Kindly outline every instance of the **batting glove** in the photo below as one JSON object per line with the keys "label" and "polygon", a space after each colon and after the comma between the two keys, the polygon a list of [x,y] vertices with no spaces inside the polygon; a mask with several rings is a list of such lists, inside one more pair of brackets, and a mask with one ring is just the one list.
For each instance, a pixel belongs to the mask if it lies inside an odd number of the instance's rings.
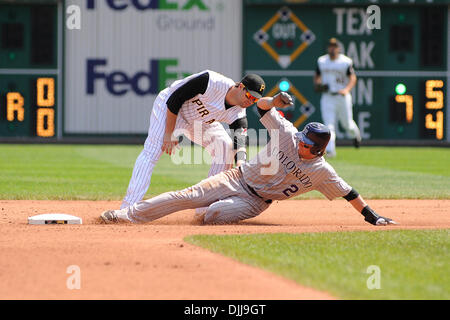
{"label": "batting glove", "polygon": [[381,216],[380,216],[372,209],[368,206],[366,206],[361,212],[367,222],[372,224],[373,225],[380,225],[399,224],[392,219]]}
{"label": "batting glove", "polygon": [[273,105],[278,108],[283,108],[291,106],[294,104],[293,101],[292,97],[287,93],[285,92],[280,92],[273,97]]}
{"label": "batting glove", "polygon": [[329,90],[329,86],[326,84],[315,84],[314,86],[314,90],[317,92],[327,92]]}

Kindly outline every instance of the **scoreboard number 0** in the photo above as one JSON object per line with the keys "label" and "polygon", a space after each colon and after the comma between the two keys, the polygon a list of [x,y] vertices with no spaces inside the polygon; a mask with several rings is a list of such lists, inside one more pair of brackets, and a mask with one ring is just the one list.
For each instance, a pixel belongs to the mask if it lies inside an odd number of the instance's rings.
{"label": "scoreboard number 0", "polygon": [[37,101],[37,105],[40,107],[54,107],[55,103],[55,88],[54,79],[52,78],[38,78],[36,82]]}
{"label": "scoreboard number 0", "polygon": [[[40,137],[53,137],[55,134],[55,78],[38,78],[36,81],[36,108],[37,106],[36,115],[36,135]],[[11,122],[15,120],[22,122],[25,118],[25,98],[18,92],[10,92],[6,94],[7,106],[7,120]]]}

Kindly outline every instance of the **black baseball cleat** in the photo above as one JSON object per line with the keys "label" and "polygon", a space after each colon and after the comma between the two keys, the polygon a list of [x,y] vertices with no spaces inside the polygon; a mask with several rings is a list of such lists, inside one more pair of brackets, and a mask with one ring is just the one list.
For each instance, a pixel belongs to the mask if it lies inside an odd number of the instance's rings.
{"label": "black baseball cleat", "polygon": [[353,144],[355,148],[359,148],[361,143],[361,140],[358,140],[356,137],[353,141]]}

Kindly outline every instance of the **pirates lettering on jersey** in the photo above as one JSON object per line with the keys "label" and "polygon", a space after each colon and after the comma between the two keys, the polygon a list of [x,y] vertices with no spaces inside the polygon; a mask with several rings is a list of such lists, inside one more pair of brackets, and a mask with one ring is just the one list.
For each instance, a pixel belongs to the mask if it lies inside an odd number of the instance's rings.
{"label": "pirates lettering on jersey", "polygon": [[347,74],[346,72],[343,72],[339,70],[327,69],[326,68],[322,70],[323,75],[324,74],[333,75],[336,82],[336,83],[343,84],[346,82]]}
{"label": "pirates lettering on jersey", "polygon": [[286,171],[295,176],[298,180],[303,186],[305,188],[307,188],[312,187],[312,183],[310,177],[305,173],[296,165],[295,161],[291,160],[284,152],[280,150],[276,147],[274,147],[272,151],[272,156],[276,156],[276,157],[284,167]]}
{"label": "pirates lettering on jersey", "polygon": [[199,99],[197,99],[192,101],[192,103],[194,103],[201,107],[195,109],[197,110],[198,111],[202,118],[207,115],[209,114],[209,112],[206,108],[202,101]]}

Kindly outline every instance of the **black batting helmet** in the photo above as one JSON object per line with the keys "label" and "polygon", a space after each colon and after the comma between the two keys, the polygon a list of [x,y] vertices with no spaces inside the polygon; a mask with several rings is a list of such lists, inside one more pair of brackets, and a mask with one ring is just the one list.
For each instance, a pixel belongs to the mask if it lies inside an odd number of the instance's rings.
{"label": "black batting helmet", "polygon": [[318,122],[312,122],[307,124],[302,131],[295,134],[296,138],[306,144],[314,146],[311,149],[311,153],[318,156],[322,156],[328,143],[330,139],[331,135],[329,128],[323,124]]}

